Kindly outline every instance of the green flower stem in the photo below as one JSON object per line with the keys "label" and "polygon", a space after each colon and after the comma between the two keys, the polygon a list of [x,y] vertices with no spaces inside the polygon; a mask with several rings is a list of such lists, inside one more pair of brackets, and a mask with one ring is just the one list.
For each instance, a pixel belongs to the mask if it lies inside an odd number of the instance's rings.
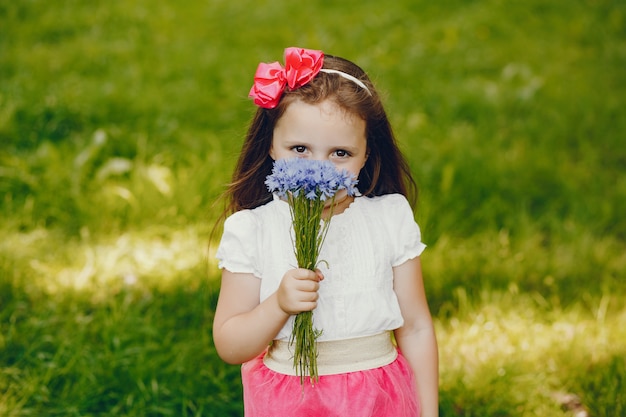
{"label": "green flower stem", "polygon": [[[312,270],[316,268],[320,251],[330,224],[330,218],[323,221],[322,216],[325,202],[321,198],[309,199],[301,194],[295,197],[290,193],[288,197],[294,232],[294,248],[298,267]],[[313,328],[313,311],[306,311],[296,315],[294,322],[290,343],[295,346],[294,351],[294,366],[296,373],[300,378],[302,385],[306,374],[310,376],[312,384],[318,381],[317,358],[317,348],[316,341],[323,331]],[[330,205],[331,214],[335,203],[334,196]]]}

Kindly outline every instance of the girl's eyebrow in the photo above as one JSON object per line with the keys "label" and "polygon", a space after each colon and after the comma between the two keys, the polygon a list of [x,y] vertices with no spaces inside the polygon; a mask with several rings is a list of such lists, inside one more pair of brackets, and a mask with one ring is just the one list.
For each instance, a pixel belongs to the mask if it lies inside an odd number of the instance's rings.
{"label": "girl's eyebrow", "polygon": [[308,141],[300,139],[287,139],[283,142],[286,146],[301,145],[308,145],[309,143]]}

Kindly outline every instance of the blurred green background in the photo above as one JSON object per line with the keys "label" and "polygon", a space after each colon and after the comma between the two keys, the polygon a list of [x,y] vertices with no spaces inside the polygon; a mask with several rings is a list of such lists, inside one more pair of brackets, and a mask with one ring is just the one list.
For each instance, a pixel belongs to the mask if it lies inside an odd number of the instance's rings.
{"label": "blurred green background", "polygon": [[626,138],[626,2],[595,0],[505,2],[498,0],[292,2],[282,1],[76,1],[0,0],[0,416],[241,416],[239,369],[221,363],[212,346],[211,321],[220,279],[208,239],[223,205],[218,198],[229,179],[248,123],[255,109],[247,96],[258,61],[281,61],[285,46],[302,46],[345,57],[365,68],[383,95],[390,118],[421,189],[416,215],[429,248],[422,258],[429,300],[439,335],[441,362],[441,416],[568,416],[583,407],[594,416],[618,416],[626,412],[626,286]]}

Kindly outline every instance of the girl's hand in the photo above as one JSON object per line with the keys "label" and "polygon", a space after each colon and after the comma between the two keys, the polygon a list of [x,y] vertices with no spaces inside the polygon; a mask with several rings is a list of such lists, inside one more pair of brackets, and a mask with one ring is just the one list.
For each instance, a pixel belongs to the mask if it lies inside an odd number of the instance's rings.
{"label": "girl's hand", "polygon": [[318,298],[319,282],[324,278],[322,274],[319,270],[313,271],[301,268],[297,268],[286,272],[277,291],[277,296],[279,307],[286,313],[291,315],[306,311],[310,311],[316,308]]}

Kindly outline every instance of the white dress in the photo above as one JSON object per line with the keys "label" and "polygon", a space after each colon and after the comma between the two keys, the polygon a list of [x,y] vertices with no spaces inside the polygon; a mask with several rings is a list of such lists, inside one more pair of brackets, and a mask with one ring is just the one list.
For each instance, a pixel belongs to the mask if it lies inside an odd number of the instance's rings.
{"label": "white dress", "polygon": [[[397,298],[393,290],[393,268],[421,254],[425,247],[421,240],[421,234],[408,201],[401,194],[391,194],[378,197],[358,197],[343,213],[333,216],[320,256],[321,262],[318,267],[324,275],[324,280],[320,282],[318,305],[313,313],[314,327],[323,331],[318,341],[339,340],[372,335],[401,327],[403,322]],[[261,279],[260,302],[276,291],[285,272],[297,266],[292,243],[291,219],[288,203],[275,197],[273,201],[251,210],[242,210],[232,215],[225,221],[223,236],[217,251],[219,266],[235,273],[249,273]],[[293,324],[293,315],[274,339],[288,340]]]}

